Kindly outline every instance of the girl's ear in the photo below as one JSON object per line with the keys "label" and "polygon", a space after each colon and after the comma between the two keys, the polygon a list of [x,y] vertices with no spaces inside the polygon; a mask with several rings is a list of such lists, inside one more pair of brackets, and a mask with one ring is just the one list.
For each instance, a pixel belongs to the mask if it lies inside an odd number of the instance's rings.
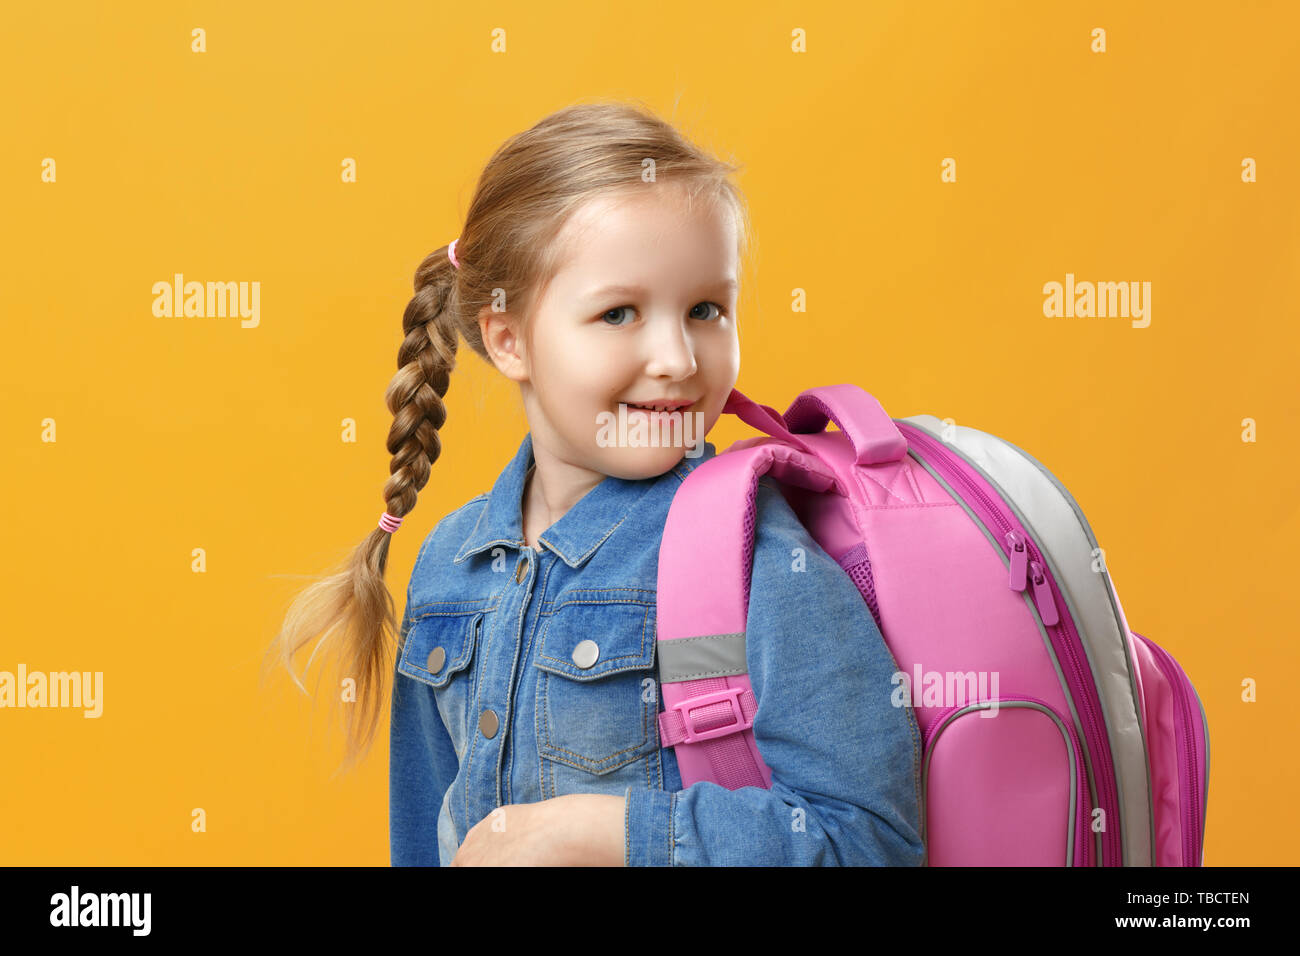
{"label": "girl's ear", "polygon": [[478,319],[482,341],[494,365],[511,380],[522,383],[529,381],[530,371],[523,339],[517,332],[518,322],[511,313],[494,311],[489,305],[479,311]]}

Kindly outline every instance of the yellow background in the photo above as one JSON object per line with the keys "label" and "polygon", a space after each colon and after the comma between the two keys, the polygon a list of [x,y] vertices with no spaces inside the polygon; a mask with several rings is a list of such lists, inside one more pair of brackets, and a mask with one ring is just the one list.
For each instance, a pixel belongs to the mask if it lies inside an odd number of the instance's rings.
{"label": "yellow background", "polygon": [[[1297,661],[1297,267],[1300,263],[1297,8],[1289,3],[717,3],[273,4],[268,3],[6,4],[0,26],[0,181],[4,487],[2,669],[104,671],[104,716],[57,709],[0,711],[0,864],[387,864],[387,717],[368,762],[339,779],[340,731],[280,673],[260,687],[257,665],[303,575],[322,571],[372,528],[382,509],[390,418],[383,403],[417,262],[457,235],[481,166],[502,140],[568,103],[605,97],[642,99],[708,148],[744,163],[759,256],[741,298],[742,392],[782,410],[802,388],[850,380],[868,389],[897,417],[927,412],[1006,437],[1046,463],[1080,501],[1103,546],[1131,626],[1167,648],[1192,677],[1209,713],[1211,766],[1206,864],[1297,863],[1295,692]],[[394,543],[387,577],[400,613],[418,544],[443,514],[491,486],[527,430],[515,387],[462,346],[439,463]],[[260,281],[261,320],[153,317],[151,285],[179,272],[196,281]],[[1152,282],[1152,320],[1044,318],[1042,285],[1077,280]],[[729,415],[709,437],[721,449],[752,432]],[[342,158],[357,158],[359,182],[340,182]],[[207,30],[207,53],[191,53],[191,28]],[[342,419],[357,419],[359,442],[340,441]],[[1258,183],[1241,182],[1242,158],[1258,161]],[[791,312],[791,289],[807,289],[808,312]],[[791,53],[791,29],[807,30],[807,53]],[[958,182],[940,182],[942,158],[956,159]],[[1090,52],[1092,28],[1106,28],[1107,52]],[[42,419],[57,420],[57,444],[40,441]],[[40,181],[43,158],[57,160],[57,184]],[[507,30],[507,53],[490,52],[494,27]],[[194,547],[207,549],[207,573],[190,571]],[[1258,702],[1241,702],[1242,679],[1258,681]],[[191,833],[192,808],[205,808],[207,832]],[[1244,417],[1258,422],[1258,442],[1240,440]]]}

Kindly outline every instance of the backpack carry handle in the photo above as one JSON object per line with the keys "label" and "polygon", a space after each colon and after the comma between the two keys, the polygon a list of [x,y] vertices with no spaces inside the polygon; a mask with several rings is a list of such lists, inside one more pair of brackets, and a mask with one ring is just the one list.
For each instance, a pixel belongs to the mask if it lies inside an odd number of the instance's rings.
{"label": "backpack carry handle", "polygon": [[797,437],[787,425],[786,421],[774,408],[755,402],[733,387],[728,399],[724,405],[723,412],[733,414],[753,427],[769,435],[777,438],[808,454],[814,454],[808,444]]}
{"label": "backpack carry handle", "polygon": [[794,400],[784,414],[783,419],[792,434],[811,434],[823,431],[829,421],[833,421],[849,439],[854,449],[856,462],[860,465],[874,465],[901,460],[907,454],[908,442],[876,399],[858,386],[846,383],[807,389]]}

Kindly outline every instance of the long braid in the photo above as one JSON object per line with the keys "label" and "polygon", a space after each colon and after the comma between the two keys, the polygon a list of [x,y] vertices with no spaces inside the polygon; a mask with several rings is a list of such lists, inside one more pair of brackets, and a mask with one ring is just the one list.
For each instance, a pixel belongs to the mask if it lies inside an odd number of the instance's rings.
{"label": "long braid", "polygon": [[[458,341],[451,299],[454,295],[454,277],[445,248],[428,255],[416,271],[414,293],[402,316],[405,336],[398,350],[398,369],[385,392],[385,403],[394,416],[386,444],[390,458],[390,476],[382,490],[388,513],[400,519],[414,510],[418,493],[428,482],[432,464],[442,452],[438,430],[446,423],[445,398],[455,364]],[[379,620],[380,626],[363,630],[364,640],[352,644],[352,672],[361,674],[367,688],[380,686],[393,666],[388,651],[397,626],[392,597],[384,581],[391,534],[377,527],[371,534],[374,546],[364,568],[355,567],[366,587],[358,586],[359,603],[370,620]],[[356,707],[346,710],[349,754],[368,749],[380,718],[379,694],[363,694],[362,713],[352,720]]]}
{"label": "long braid", "polygon": [[[292,656],[314,637],[321,636],[306,665],[332,640],[341,640],[342,676],[355,679],[358,705],[345,708],[346,754],[341,770],[347,770],[369,750],[381,715],[382,689],[392,667],[390,648],[395,646],[396,618],[393,599],[384,580],[391,534],[375,526],[340,567],[306,588],[289,607],[281,633],[268,651],[269,663],[282,662],[301,690],[308,692],[292,668]],[[458,334],[453,305],[455,279],[444,248],[427,256],[415,273],[415,291],[403,314],[404,337],[398,351],[397,370],[386,391],[385,401],[394,418],[387,437],[391,474],[382,489],[387,512],[398,519],[410,513],[442,449],[438,431],[446,421],[445,397],[456,360]],[[342,695],[330,695],[335,705]]]}

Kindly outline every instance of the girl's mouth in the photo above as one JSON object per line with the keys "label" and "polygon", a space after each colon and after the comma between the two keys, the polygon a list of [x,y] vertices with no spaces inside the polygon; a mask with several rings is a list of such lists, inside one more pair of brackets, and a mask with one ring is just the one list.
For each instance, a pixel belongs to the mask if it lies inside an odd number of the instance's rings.
{"label": "girl's mouth", "polygon": [[639,404],[623,402],[629,411],[640,410],[649,413],[667,413],[675,411],[686,412],[696,403],[692,402],[670,402]]}

